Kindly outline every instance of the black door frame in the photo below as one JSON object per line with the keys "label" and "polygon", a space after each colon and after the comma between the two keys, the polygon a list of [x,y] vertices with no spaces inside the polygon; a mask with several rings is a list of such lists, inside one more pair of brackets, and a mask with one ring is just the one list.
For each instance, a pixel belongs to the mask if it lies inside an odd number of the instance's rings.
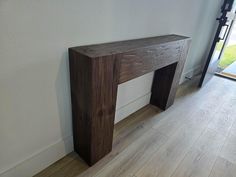
{"label": "black door frame", "polygon": [[[220,34],[221,34],[222,27],[227,26],[227,28],[224,35],[224,38],[229,36],[229,30],[230,30],[232,26],[232,22],[230,26],[228,25],[226,25],[228,19],[227,17],[227,13],[230,12],[233,6],[234,2],[234,0],[224,0],[224,2],[221,8],[221,17],[216,19],[219,21],[219,24],[216,31],[215,36],[210,49],[205,65],[203,71],[199,84],[199,87],[201,87],[210,79],[206,80],[206,75],[210,65],[210,63],[216,47],[216,44],[223,38],[220,38]],[[219,56],[221,56],[222,52],[222,50],[220,54]],[[225,42],[223,45],[224,48],[225,44]]]}

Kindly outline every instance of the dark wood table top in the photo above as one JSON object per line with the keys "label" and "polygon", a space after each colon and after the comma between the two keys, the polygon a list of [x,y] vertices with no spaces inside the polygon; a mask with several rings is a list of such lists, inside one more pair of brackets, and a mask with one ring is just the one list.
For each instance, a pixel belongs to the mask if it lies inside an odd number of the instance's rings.
{"label": "dark wood table top", "polygon": [[182,36],[172,34],[174,35],[169,35],[154,37],[139,39],[137,39],[122,41],[108,43],[91,45],[75,47],[71,48],[71,49],[91,58],[95,58],[105,56],[122,53],[134,50],[134,49],[148,47],[148,46],[165,44],[170,42],[174,42],[188,39],[189,37]]}

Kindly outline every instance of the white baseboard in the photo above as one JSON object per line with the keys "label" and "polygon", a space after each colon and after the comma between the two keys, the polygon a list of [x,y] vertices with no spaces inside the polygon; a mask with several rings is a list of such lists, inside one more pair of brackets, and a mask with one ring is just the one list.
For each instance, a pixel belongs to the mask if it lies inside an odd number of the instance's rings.
{"label": "white baseboard", "polygon": [[63,157],[67,154],[73,151],[73,139],[72,135],[68,136],[63,139],[62,139],[34,154],[30,157],[18,163],[12,167],[8,169],[3,172],[0,172],[0,177],[31,177],[57,161]]}
{"label": "white baseboard", "polygon": [[194,68],[183,73],[180,80],[180,84],[181,84],[188,80],[188,78],[191,79],[192,77],[197,75],[201,73],[202,69],[202,67],[203,66],[199,65],[195,67]]}
{"label": "white baseboard", "polygon": [[148,104],[149,104],[151,95],[151,93],[148,93],[142,96],[130,103],[122,107],[117,110],[116,109],[115,118],[115,123],[116,123],[122,120],[131,114],[135,112]]}

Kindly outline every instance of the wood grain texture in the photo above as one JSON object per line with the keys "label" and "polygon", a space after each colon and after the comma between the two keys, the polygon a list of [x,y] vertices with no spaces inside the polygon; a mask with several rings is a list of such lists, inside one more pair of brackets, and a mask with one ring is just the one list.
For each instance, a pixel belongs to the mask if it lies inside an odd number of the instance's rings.
{"label": "wood grain texture", "polygon": [[218,157],[209,177],[235,177],[236,175],[236,164],[234,164],[230,162],[223,158]]}
{"label": "wood grain texture", "polygon": [[[123,177],[135,177],[139,176],[146,177],[172,177],[179,176],[183,177],[187,176],[196,177],[235,177],[236,170],[235,155],[236,144],[235,131],[236,118],[235,115],[236,109],[235,105],[236,97],[236,86],[235,82],[220,78],[214,77],[203,89],[197,89],[198,80],[193,80],[181,86],[177,93],[175,104],[166,111],[162,111],[154,106],[148,105],[115,125],[113,137],[114,138],[112,151],[106,156],[94,165],[89,168],[84,161],[75,153],[70,154],[35,176],[38,177],[59,177],[63,176],[74,177],[118,176]],[[230,124],[224,123],[228,116],[233,118],[233,126],[229,128],[228,133],[222,132],[217,130],[220,123],[216,123],[210,124],[216,119],[222,122],[222,130],[227,130]]]}
{"label": "wood grain texture", "polygon": [[163,109],[170,107],[173,103],[189,46],[190,38],[176,35],[163,36],[133,40],[102,44],[78,47],[74,47],[69,49],[72,107],[73,117],[73,130],[75,151],[79,153],[82,158],[90,165],[94,164],[100,159],[110,152],[112,148],[112,142],[117,91],[118,84],[122,83],[150,72],[156,70],[157,79],[154,78],[151,103]]}
{"label": "wood grain texture", "polygon": [[119,83],[122,83],[150,72],[164,67],[178,61],[180,57],[182,50],[182,48],[184,41],[176,41],[178,42],[174,42],[158,45],[137,49],[132,51],[121,54],[119,57],[121,61],[120,70],[120,74]]}
{"label": "wood grain texture", "polygon": [[[92,116],[92,111],[90,111],[92,100],[92,81],[91,83],[92,75],[92,64],[91,66],[92,60],[87,57],[83,55],[70,50],[69,53],[70,60],[69,61],[70,68],[71,90],[72,111],[73,123],[73,129],[74,139],[74,147],[75,151],[80,153],[82,158],[90,159],[90,153],[91,149],[89,146],[91,139],[91,132],[90,123]],[[81,60],[75,60],[78,56]]]}
{"label": "wood grain texture", "polygon": [[148,177],[157,176],[159,177],[170,176],[184,157],[186,153],[202,132],[202,127],[196,127],[192,126],[188,128],[187,129],[185,124],[185,127],[179,128],[175,134],[157,151],[153,154],[153,155],[145,164],[145,165],[136,172],[134,173],[136,177]]}
{"label": "wood grain texture", "polygon": [[219,152],[221,148],[224,143],[225,137],[214,131],[210,130],[206,130],[198,139],[193,145],[189,152],[186,155],[182,161],[177,168],[175,172],[172,176],[175,177],[189,176],[196,177],[200,177],[209,176],[210,173]]}
{"label": "wood grain texture", "polygon": [[109,163],[107,166],[102,168],[96,176],[99,177],[111,177],[130,176],[136,171],[143,166],[148,159],[153,155],[153,153],[161,147],[167,139],[165,136],[154,130],[150,130],[144,134],[139,138],[139,141],[135,141],[134,143],[130,144],[129,149],[125,149],[122,153],[118,155],[111,161]]}
{"label": "wood grain texture", "polygon": [[[86,161],[90,165],[95,163],[105,155],[111,151],[112,146],[112,142],[115,112],[118,81],[117,74],[118,64],[114,57],[101,57],[94,60],[86,57],[71,50],[70,51],[71,90],[72,98],[73,126],[74,136],[74,143],[75,151],[79,153]],[[79,61],[77,58],[79,55]]]}
{"label": "wood grain texture", "polygon": [[124,41],[120,41],[108,43],[91,45],[75,47],[71,48],[75,51],[91,58],[96,58],[98,57],[111,55],[124,53],[135,50],[139,48],[139,49],[143,48],[157,45],[161,45],[173,42],[185,40],[189,40],[189,37],[182,36],[176,35],[172,34],[174,35],[169,35],[153,37],[148,38],[136,39]]}
{"label": "wood grain texture", "polygon": [[227,140],[223,148],[222,149],[220,156],[225,159],[235,164],[236,164],[236,136],[232,134],[229,134],[229,137],[228,135]]}

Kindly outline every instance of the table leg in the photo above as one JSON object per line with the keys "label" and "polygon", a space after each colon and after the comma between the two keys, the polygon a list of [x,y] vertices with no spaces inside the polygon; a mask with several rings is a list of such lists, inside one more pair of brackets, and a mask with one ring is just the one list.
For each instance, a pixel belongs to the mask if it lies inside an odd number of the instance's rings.
{"label": "table leg", "polygon": [[118,61],[111,57],[103,57],[94,59],[78,54],[71,52],[70,53],[70,60],[72,104],[73,121],[74,147],[75,151],[90,165],[92,165],[102,158],[112,150],[112,145],[114,122],[116,104],[117,90],[118,84],[117,80]]}

